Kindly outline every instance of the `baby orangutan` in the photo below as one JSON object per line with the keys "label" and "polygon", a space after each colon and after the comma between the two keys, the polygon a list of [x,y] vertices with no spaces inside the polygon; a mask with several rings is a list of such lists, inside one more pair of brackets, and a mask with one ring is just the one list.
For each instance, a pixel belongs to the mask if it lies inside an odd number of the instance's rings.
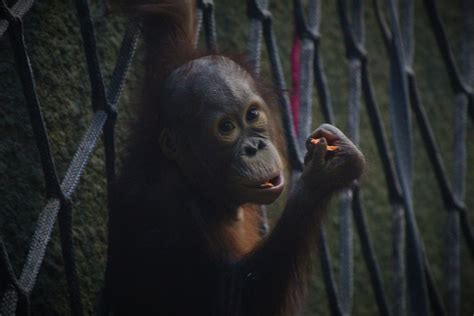
{"label": "baby orangutan", "polygon": [[153,1],[142,0],[129,3],[126,10],[143,18],[143,32],[146,48],[144,88],[138,123],[128,149],[113,205],[111,220],[111,254],[106,289],[114,315],[206,315],[253,316],[294,315],[300,310],[310,274],[311,258],[316,252],[321,219],[333,194],[348,185],[363,173],[364,156],[343,133],[333,126],[324,124],[309,135],[304,169],[300,178],[293,185],[282,215],[268,236],[262,238],[259,232],[261,220],[259,211],[262,205],[272,203],[284,189],[281,154],[283,137],[278,127],[281,119],[273,95],[259,86],[259,79],[238,62],[213,52],[199,56],[192,45],[195,30],[194,1],[179,0]]}

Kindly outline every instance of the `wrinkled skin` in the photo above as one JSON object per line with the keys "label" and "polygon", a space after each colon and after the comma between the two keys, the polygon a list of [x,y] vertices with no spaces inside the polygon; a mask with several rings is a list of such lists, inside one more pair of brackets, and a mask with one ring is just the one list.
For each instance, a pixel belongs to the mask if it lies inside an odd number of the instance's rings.
{"label": "wrinkled skin", "polygon": [[[171,96],[169,107],[182,110],[184,104],[192,104],[191,113],[181,114],[181,125],[190,126],[195,125],[192,132],[175,137],[178,153],[176,159],[184,173],[194,179],[206,179],[211,175],[213,184],[225,187],[224,195],[237,205],[246,203],[267,204],[272,203],[282,192],[284,184],[281,158],[271,139],[271,111],[256,89],[254,80],[249,74],[230,59],[220,56],[209,56],[194,61],[173,72],[166,85],[166,96]],[[302,176],[311,188],[323,188],[328,193],[338,190],[347,185],[361,174],[364,163],[363,155],[341,131],[328,124],[324,124],[308,137],[305,161],[306,167]],[[329,159],[326,152],[326,145],[336,145],[338,149],[336,154]],[[312,138],[322,139],[320,143],[314,144],[308,141]],[[261,185],[269,182],[274,186],[268,188]],[[203,168],[195,168],[200,162]],[[167,122],[174,121],[167,116]]]}
{"label": "wrinkled skin", "polygon": [[[311,189],[322,189],[326,195],[350,185],[351,181],[357,178],[361,175],[365,164],[365,160],[363,155],[357,147],[337,128],[329,124],[323,124],[310,135],[306,142],[307,152],[304,159],[305,167],[302,177],[302,181]],[[326,151],[328,145],[337,147],[335,153]],[[321,139],[317,144],[312,144],[310,139]]]}
{"label": "wrinkled skin", "polygon": [[[194,61],[175,71],[167,81],[165,97],[171,96],[168,107],[183,110],[182,104],[192,104],[191,112],[180,112],[180,127],[195,125],[192,132],[175,136],[178,153],[176,159],[184,174],[193,179],[198,179],[202,187],[202,179],[210,179],[215,186],[223,187],[225,192],[219,191],[228,201],[236,206],[246,203],[269,204],[279,196],[284,186],[281,157],[271,139],[271,111],[256,89],[253,78],[232,60],[221,56],[209,56]],[[176,113],[170,113],[166,117],[166,122],[172,122]],[[261,185],[267,181],[272,182],[272,187],[265,188]],[[212,91],[208,89],[209,85],[213,87]],[[196,168],[200,163],[203,168]],[[167,142],[162,142],[163,148]],[[202,91],[209,91],[204,95]],[[177,130],[173,134],[180,134]]]}

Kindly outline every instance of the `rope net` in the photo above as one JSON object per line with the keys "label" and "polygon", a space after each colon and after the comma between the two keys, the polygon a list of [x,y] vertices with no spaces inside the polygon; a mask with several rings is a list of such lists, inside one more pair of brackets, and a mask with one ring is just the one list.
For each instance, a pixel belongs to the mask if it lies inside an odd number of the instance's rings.
{"label": "rope net", "polygon": [[[465,48],[458,60],[454,57],[435,0],[424,0],[424,6],[456,98],[454,109],[454,128],[455,151],[453,184],[449,182],[442,158],[418,90],[413,64],[415,42],[413,36],[414,0],[387,0],[383,6],[376,0],[371,3],[390,63],[389,106],[393,144],[388,144],[386,131],[369,73],[369,58],[365,46],[365,25],[362,0],[337,0],[338,16],[343,36],[349,72],[347,134],[357,144],[359,140],[359,113],[364,103],[383,169],[393,215],[393,294],[388,301],[361,198],[358,183],[341,193],[339,214],[340,226],[340,269],[338,278],[334,277],[325,229],[320,234],[320,256],[323,278],[332,315],[348,315],[352,311],[354,278],[353,224],[359,237],[363,257],[368,270],[376,304],[381,315],[405,315],[407,305],[412,315],[458,315],[460,300],[460,252],[461,236],[466,240],[470,253],[474,256],[474,238],[464,203],[466,158],[466,133],[467,117],[474,118],[474,99],[472,75],[462,76],[458,68],[467,67],[473,51]],[[108,194],[111,195],[115,174],[114,130],[117,114],[117,106],[139,39],[139,20],[129,20],[111,79],[107,85],[104,81],[97,52],[95,30],[87,0],[75,0],[85,52],[91,89],[91,102],[94,115],[63,178],[58,176],[50,147],[50,142],[36,91],[35,80],[24,38],[23,17],[34,4],[34,0],[18,0],[11,8],[2,0],[0,4],[0,37],[9,37],[42,165],[48,200],[38,217],[25,262],[19,276],[14,273],[3,239],[0,234],[0,315],[30,314],[29,296],[34,287],[56,220],[59,224],[59,231],[69,293],[71,314],[83,315],[72,233],[72,213],[70,196],[74,193],[98,140],[103,137],[104,143]],[[247,10],[250,26],[247,52],[254,69],[260,71],[263,43],[266,48],[273,82],[278,91],[290,166],[296,176],[301,172],[304,142],[311,130],[313,105],[312,95],[315,88],[321,113],[326,122],[334,124],[335,118],[320,48],[321,0],[309,0],[306,8],[300,0],[293,0],[295,30],[291,60],[293,84],[291,98],[288,92],[267,0],[247,0]],[[450,249],[445,259],[448,267],[447,300],[442,300],[433,279],[414,213],[412,190],[412,111],[418,125],[448,216],[447,227]],[[204,33],[207,49],[216,50],[217,42],[213,0],[199,0],[198,5],[199,30]],[[474,38],[473,21],[462,31],[463,42]],[[469,15],[472,2],[466,1],[464,15]]]}

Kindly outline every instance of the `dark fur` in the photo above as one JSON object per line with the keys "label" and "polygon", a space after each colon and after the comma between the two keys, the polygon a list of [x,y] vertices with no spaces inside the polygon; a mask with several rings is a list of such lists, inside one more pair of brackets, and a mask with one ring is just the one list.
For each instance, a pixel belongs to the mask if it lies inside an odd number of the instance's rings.
{"label": "dark fur", "polygon": [[[115,315],[277,315],[292,315],[300,309],[310,271],[311,257],[314,252],[321,218],[331,194],[347,184],[362,172],[363,156],[337,129],[326,125],[315,132],[314,137],[326,137],[341,148],[341,154],[330,161],[326,159],[325,139],[319,145],[311,146],[306,158],[306,167],[301,180],[295,183],[282,216],[269,236],[261,242],[259,233],[261,205],[247,203],[235,209],[221,209],[223,192],[219,186],[202,188],[199,184],[200,179],[193,179],[177,167],[176,162],[163,155],[158,139],[161,130],[170,123],[162,117],[167,98],[162,94],[165,81],[175,69],[203,56],[193,49],[193,14],[182,0],[159,1],[156,5],[143,1],[134,1],[127,11],[145,17],[143,28],[147,55],[145,59],[146,68],[144,89],[137,127],[134,131],[122,172],[118,182],[111,220],[111,260],[106,289]],[[270,138],[281,149],[282,139],[278,115],[272,115]],[[258,92],[273,113],[278,113],[271,90],[257,87]],[[216,173],[206,170],[211,178],[227,174],[226,164],[221,162],[222,168]],[[192,116],[195,107],[181,105],[185,115]],[[173,126],[184,134],[194,133],[189,127]],[[218,158],[220,153],[211,153]],[[166,109],[171,113],[178,110]]]}

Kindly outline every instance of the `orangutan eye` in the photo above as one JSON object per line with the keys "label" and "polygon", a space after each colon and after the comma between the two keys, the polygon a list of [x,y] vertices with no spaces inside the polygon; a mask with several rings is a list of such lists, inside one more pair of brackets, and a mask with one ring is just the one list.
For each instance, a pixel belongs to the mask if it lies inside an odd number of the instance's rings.
{"label": "orangutan eye", "polygon": [[223,133],[229,133],[235,129],[235,126],[233,122],[228,120],[224,120],[226,121],[222,121],[219,125],[219,131]]}
{"label": "orangutan eye", "polygon": [[251,122],[258,118],[259,114],[259,112],[256,107],[252,107],[247,111],[246,116],[246,120],[250,122]]}

